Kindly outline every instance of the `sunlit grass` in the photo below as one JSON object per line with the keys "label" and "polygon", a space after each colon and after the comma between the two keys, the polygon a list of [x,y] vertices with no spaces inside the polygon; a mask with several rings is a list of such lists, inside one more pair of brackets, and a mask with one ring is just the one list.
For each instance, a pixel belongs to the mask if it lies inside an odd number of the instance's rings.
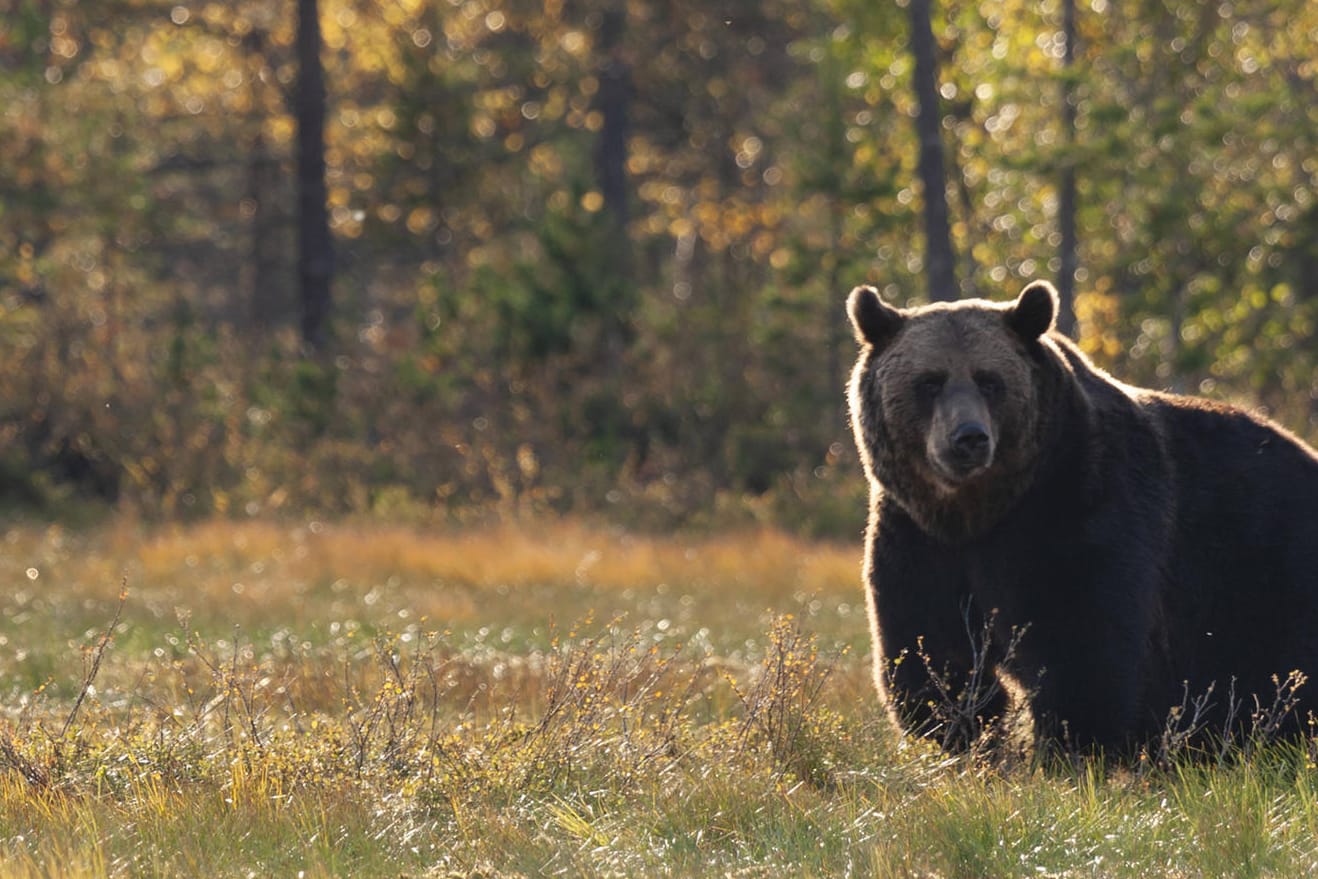
{"label": "sunlit grass", "polygon": [[[122,522],[92,534],[73,534],[59,528],[16,528],[7,533],[0,572],[18,587],[0,599],[0,613],[35,630],[23,646],[30,669],[42,664],[43,645],[78,639],[102,620],[125,576],[134,592],[128,618],[148,631],[187,619],[188,626],[212,638],[227,638],[238,625],[246,638],[266,641],[282,632],[287,639],[321,645],[346,633],[435,629],[451,631],[460,643],[518,650],[546,646],[554,630],[592,613],[603,621],[621,615],[666,639],[705,639],[727,656],[753,652],[773,613],[792,612],[813,619],[820,634],[861,646],[867,636],[857,581],[859,565],[854,547],[809,543],[774,532],[683,539],[636,536],[556,522],[447,533],[406,527],[221,522],[157,529]],[[0,670],[7,650],[0,643]]]}
{"label": "sunlit grass", "polygon": [[[857,547],[811,544],[771,532],[696,538],[638,537],[566,522],[448,533],[382,525],[229,523],[155,529],[126,520],[86,533],[17,525],[8,531],[0,570],[11,585],[0,604],[0,876],[219,875],[389,876],[846,875],[961,877],[1070,876],[1292,876],[1318,872],[1318,786],[1307,749],[1279,745],[1242,761],[1183,763],[1156,770],[984,765],[952,759],[892,734],[871,693]],[[130,589],[111,643],[98,641],[116,613],[124,580]]]}

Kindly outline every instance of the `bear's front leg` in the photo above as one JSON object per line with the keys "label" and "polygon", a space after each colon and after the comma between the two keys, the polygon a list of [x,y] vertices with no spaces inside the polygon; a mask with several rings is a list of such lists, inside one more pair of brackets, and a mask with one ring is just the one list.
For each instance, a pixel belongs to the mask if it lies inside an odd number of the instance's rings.
{"label": "bear's front leg", "polygon": [[[1047,748],[1057,746],[1072,752],[1103,752],[1115,757],[1129,756],[1147,730],[1148,719],[1141,716],[1145,687],[1143,677],[1149,646],[1147,617],[1139,606],[1118,611],[1119,603],[1083,602],[1064,617],[1040,613],[1025,633],[1011,670],[1031,693],[1029,703],[1034,720],[1036,747]],[[1089,596],[1104,594],[1099,586]]]}
{"label": "bear's front leg", "polygon": [[1059,747],[1068,752],[1083,753],[1101,752],[1118,759],[1129,755],[1136,742],[1132,732],[1136,725],[1137,699],[1128,683],[1122,681],[1121,663],[1097,661],[1092,668],[1080,668],[1073,663],[1044,673],[1030,702],[1034,723],[1036,751]]}
{"label": "bear's front leg", "polygon": [[930,626],[932,634],[918,635],[913,645],[896,646],[897,639],[881,635],[875,658],[875,676],[890,711],[903,731],[933,740],[948,751],[963,752],[1005,715],[1009,706],[1008,696],[995,672],[999,652],[991,643],[975,642],[977,635],[973,627],[948,628],[941,632]]}
{"label": "bear's front leg", "polygon": [[896,722],[904,732],[931,739],[950,751],[966,751],[991,724],[1005,715],[1009,699],[995,673],[1002,656],[1001,645],[995,644],[983,614],[967,595],[958,553],[935,543],[897,515],[889,515],[871,530],[867,585],[873,637],[876,684]]}

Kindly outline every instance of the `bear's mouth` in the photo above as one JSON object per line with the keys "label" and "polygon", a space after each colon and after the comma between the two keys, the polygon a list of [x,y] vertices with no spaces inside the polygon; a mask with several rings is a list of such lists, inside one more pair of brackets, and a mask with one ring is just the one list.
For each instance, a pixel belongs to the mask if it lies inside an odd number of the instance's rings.
{"label": "bear's mouth", "polygon": [[955,489],[974,481],[989,470],[992,461],[985,460],[981,463],[949,462],[935,457],[932,462],[935,474],[942,483],[950,489]]}

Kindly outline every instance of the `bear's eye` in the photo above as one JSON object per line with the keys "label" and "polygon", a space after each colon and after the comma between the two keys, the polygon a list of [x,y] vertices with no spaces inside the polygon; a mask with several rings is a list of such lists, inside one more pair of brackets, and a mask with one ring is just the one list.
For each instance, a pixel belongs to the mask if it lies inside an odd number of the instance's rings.
{"label": "bear's eye", "polygon": [[994,373],[983,371],[977,371],[974,376],[975,382],[981,394],[990,399],[996,399],[1004,392],[1004,384],[1002,378]]}
{"label": "bear's eye", "polygon": [[941,392],[946,380],[944,375],[936,373],[928,373],[917,378],[915,385],[916,394],[920,399],[928,401],[935,399]]}

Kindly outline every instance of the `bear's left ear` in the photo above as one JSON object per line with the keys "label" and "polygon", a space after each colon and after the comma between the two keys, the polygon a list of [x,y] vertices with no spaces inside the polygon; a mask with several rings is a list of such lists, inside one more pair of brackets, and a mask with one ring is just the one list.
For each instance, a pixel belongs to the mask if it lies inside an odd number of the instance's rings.
{"label": "bear's left ear", "polygon": [[861,344],[867,344],[881,350],[894,338],[903,325],[904,319],[901,313],[884,302],[876,289],[871,286],[858,286],[852,290],[847,302],[847,311],[853,326],[857,340]]}
{"label": "bear's left ear", "polygon": [[1058,309],[1058,294],[1052,284],[1039,279],[1026,286],[1006,314],[1007,325],[1020,337],[1026,341],[1034,341],[1053,327]]}

